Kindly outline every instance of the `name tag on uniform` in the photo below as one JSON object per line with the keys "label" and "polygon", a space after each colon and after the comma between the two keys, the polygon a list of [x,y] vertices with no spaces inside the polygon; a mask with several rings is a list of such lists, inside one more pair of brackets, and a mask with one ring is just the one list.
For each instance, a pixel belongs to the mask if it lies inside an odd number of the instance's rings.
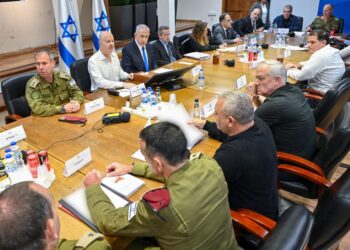
{"label": "name tag on uniform", "polygon": [[215,107],[217,100],[218,99],[215,99],[213,100],[208,103],[204,105],[203,104],[202,111],[202,116],[206,118],[207,118],[212,115],[213,115],[215,111]]}
{"label": "name tag on uniform", "polygon": [[246,75],[244,75],[240,77],[236,80],[236,84],[235,89],[239,89],[245,86],[246,84],[247,86],[247,82]]}
{"label": "name tag on uniform", "polygon": [[90,102],[84,104],[85,109],[84,114],[89,114],[96,111],[101,109],[104,108],[105,104],[104,106],[104,101],[102,97],[100,98],[99,98]]}
{"label": "name tag on uniform", "polygon": [[64,176],[68,177],[87,164],[92,161],[91,149],[89,147],[84,150],[67,161],[66,160],[64,171]]}
{"label": "name tag on uniform", "polygon": [[26,138],[26,134],[22,125],[21,125],[14,128],[8,130],[4,132],[0,133],[0,148],[10,145],[10,143],[14,141],[16,142],[22,140]]}

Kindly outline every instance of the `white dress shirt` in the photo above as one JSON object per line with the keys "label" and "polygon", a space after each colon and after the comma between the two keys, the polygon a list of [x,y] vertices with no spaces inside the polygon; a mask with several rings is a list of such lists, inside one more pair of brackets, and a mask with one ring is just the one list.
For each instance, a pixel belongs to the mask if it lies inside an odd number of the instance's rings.
{"label": "white dress shirt", "polygon": [[301,81],[308,80],[309,87],[313,89],[321,91],[325,93],[332,87],[338,83],[342,77],[345,71],[345,66],[341,58],[338,50],[327,45],[319,50],[312,54],[308,61],[301,63],[303,66],[301,70],[293,68],[288,70],[288,76],[296,80]]}
{"label": "white dress shirt", "polygon": [[111,62],[106,58],[100,50],[90,57],[88,64],[88,70],[90,74],[91,80],[91,91],[95,91],[99,88],[107,89],[112,88],[123,87],[123,82],[120,82],[128,78],[129,74],[124,71],[121,67],[117,54],[114,52],[112,52],[111,57]]}

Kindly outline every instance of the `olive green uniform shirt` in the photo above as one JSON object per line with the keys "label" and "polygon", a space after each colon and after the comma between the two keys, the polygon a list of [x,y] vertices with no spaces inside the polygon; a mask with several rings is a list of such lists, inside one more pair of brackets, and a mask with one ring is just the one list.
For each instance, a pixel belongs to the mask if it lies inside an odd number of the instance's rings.
{"label": "olive green uniform shirt", "polygon": [[79,240],[69,240],[61,239],[57,247],[58,250],[84,250],[82,249],[91,250],[110,250],[112,249],[110,245],[105,241],[103,235],[96,233],[87,233]]}
{"label": "olive green uniform shirt", "polygon": [[[214,159],[205,157],[197,158],[189,161],[181,168],[176,171],[166,180],[165,185],[170,194],[171,200],[168,206],[159,211],[159,216],[146,205],[143,200],[136,203],[137,204],[136,213],[128,210],[136,204],[134,203],[126,207],[116,209],[108,198],[101,189],[99,185],[91,185],[86,190],[87,203],[92,217],[99,229],[105,234],[110,235],[135,237],[144,236],[155,237],[161,249],[181,250],[186,249],[217,249],[238,249],[233,230],[229,210],[230,210],[227,197],[228,193],[227,185],[222,170]],[[145,164],[134,164],[132,174],[148,177],[153,177],[149,167]]]}
{"label": "olive green uniform shirt", "polygon": [[332,16],[327,22],[321,18],[321,16],[317,17],[316,17],[310,26],[313,29],[311,30],[320,29],[325,30],[329,32],[332,30],[336,33],[339,31],[340,21],[337,17]]}
{"label": "olive green uniform shirt", "polygon": [[71,77],[71,76],[63,72],[53,72],[53,83],[49,83],[39,75],[37,74],[30,79],[27,83],[26,90],[26,97],[33,114],[41,116],[49,116],[60,113],[64,113],[64,110],[62,109],[62,105],[69,102],[70,100],[74,100],[80,103],[82,103],[84,99],[82,92]]}

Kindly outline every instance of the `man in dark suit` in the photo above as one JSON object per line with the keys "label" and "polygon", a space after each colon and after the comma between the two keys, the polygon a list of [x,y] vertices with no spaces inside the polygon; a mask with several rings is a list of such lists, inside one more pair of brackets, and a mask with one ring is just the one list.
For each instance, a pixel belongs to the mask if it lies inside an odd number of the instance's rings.
{"label": "man in dark suit", "polygon": [[159,39],[154,43],[152,45],[155,53],[156,61],[157,66],[162,66],[170,63],[182,58],[182,57],[174,45],[170,40],[170,36],[169,27],[165,26],[160,26],[158,29],[158,35]]}
{"label": "man in dark suit", "polygon": [[225,44],[229,44],[236,43],[241,41],[240,36],[232,27],[231,24],[232,21],[230,15],[226,13],[223,13],[219,18],[219,20],[220,24],[216,25],[215,29],[213,31],[213,40],[214,44],[218,45]]}
{"label": "man in dark suit", "polygon": [[143,24],[141,24],[136,27],[136,30],[134,36],[134,40],[129,44],[123,48],[122,53],[122,69],[128,73],[144,72],[148,72],[152,70],[157,67],[156,60],[152,46],[148,44],[148,40],[150,33],[149,27]]}
{"label": "man in dark suit", "polygon": [[239,19],[239,24],[237,28],[237,32],[241,35],[239,36],[243,36],[250,33],[257,32],[262,32],[264,29],[264,25],[260,17],[261,12],[259,8],[254,8],[249,15],[244,18],[240,20]]}

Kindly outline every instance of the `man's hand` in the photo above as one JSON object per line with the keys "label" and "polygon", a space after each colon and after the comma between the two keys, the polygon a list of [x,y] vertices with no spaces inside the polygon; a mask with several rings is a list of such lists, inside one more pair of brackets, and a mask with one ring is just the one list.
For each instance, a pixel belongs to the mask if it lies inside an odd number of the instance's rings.
{"label": "man's hand", "polygon": [[128,79],[133,80],[134,76],[134,73],[130,73],[128,76]]}
{"label": "man's hand", "polygon": [[233,41],[233,42],[238,44],[241,43],[242,43],[242,39],[240,38],[235,38]]}
{"label": "man's hand", "polygon": [[64,105],[65,112],[67,113],[71,113],[78,112],[80,109],[80,104],[76,101],[71,101],[71,102]]}
{"label": "man's hand", "polygon": [[107,176],[111,177],[116,176],[125,175],[123,174],[131,173],[132,169],[132,165],[126,165],[115,162],[114,162],[108,166],[107,167]]}
{"label": "man's hand", "polygon": [[202,120],[198,118],[193,118],[192,120],[188,121],[189,126],[190,125],[193,125],[198,128],[200,129],[204,129],[203,128],[206,122],[206,120]]}
{"label": "man's hand", "polygon": [[263,32],[264,31],[264,27],[262,27],[256,30],[258,32]]}
{"label": "man's hand", "polygon": [[222,43],[224,44],[219,45],[220,50],[221,48],[225,48],[226,47],[226,43]]}
{"label": "man's hand", "polygon": [[246,93],[248,94],[253,98],[259,97],[258,96],[257,92],[256,83],[254,82],[250,82],[246,87]]}
{"label": "man's hand", "polygon": [[91,171],[84,177],[83,182],[85,187],[89,187],[91,185],[96,184],[100,184],[102,178],[100,172],[94,169]]}

